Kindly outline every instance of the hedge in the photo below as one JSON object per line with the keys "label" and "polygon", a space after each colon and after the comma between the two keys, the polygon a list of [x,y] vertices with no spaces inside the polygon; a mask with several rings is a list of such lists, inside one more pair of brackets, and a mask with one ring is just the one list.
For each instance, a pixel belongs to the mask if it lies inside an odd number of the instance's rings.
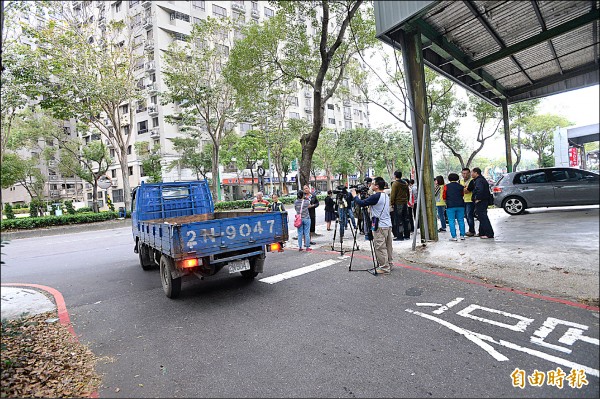
{"label": "hedge", "polygon": [[117,212],[101,212],[99,213],[84,213],[72,215],[68,214],[60,216],[53,216],[33,217],[21,218],[6,220],[2,220],[0,224],[0,230],[4,231],[9,230],[18,230],[38,228],[53,226],[67,225],[91,223],[115,219],[119,216]]}

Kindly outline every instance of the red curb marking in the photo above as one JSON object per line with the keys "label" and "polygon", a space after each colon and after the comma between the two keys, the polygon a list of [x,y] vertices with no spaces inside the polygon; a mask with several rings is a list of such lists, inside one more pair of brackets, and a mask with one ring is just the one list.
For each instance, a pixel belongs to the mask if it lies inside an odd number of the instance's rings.
{"label": "red curb marking", "polygon": [[[74,342],[79,342],[78,338],[71,323],[64,299],[61,293],[57,290],[53,288],[47,286],[36,284],[10,283],[3,283],[2,286],[13,287],[17,286],[20,287],[30,287],[40,289],[52,294],[55,300],[57,308],[58,315],[60,323],[66,327],[71,334]],[[89,397],[92,398],[98,398],[98,391],[93,391]]]}
{"label": "red curb marking", "polygon": [[[576,307],[597,312],[600,312],[600,307],[593,306],[567,300],[522,291],[507,287],[499,287],[495,285],[448,274],[438,271],[428,270],[413,266],[403,264],[394,261],[394,265],[423,273],[431,274],[440,277],[448,278],[467,283],[503,291],[514,293],[519,295],[563,304],[569,306]],[[334,254],[340,253],[339,251],[313,251],[317,253]],[[369,256],[367,256],[358,254],[354,254],[354,256],[363,259],[373,259]]]}

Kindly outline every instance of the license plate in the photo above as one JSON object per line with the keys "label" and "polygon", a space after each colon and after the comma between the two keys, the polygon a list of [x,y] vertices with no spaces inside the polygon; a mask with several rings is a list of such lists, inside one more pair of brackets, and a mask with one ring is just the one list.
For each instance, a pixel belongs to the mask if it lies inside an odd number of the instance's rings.
{"label": "license plate", "polygon": [[250,270],[250,265],[249,260],[245,259],[244,260],[232,261],[228,263],[229,271],[229,273],[234,273],[242,271]]}

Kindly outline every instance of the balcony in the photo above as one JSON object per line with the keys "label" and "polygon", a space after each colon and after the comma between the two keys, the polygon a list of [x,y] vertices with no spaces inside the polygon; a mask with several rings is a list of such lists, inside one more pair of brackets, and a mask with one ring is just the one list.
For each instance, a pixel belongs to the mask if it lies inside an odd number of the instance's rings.
{"label": "balcony", "polygon": [[147,106],[148,114],[148,115],[153,117],[158,115],[158,108],[157,104],[151,104]]}
{"label": "balcony", "polygon": [[155,71],[155,61],[153,60],[151,61],[147,61],[145,64],[145,71],[147,72],[151,72]]}
{"label": "balcony", "polygon": [[154,139],[160,138],[160,131],[158,127],[155,127],[150,129],[150,137]]}
{"label": "balcony", "polygon": [[151,83],[146,86],[146,91],[147,89],[148,93],[152,95],[157,93],[158,92],[157,85],[156,83]]}
{"label": "balcony", "polygon": [[245,6],[243,4],[235,3],[235,2],[231,4],[232,11],[233,10],[235,10],[240,12],[245,13]]}
{"label": "balcony", "polygon": [[150,16],[143,18],[142,24],[145,29],[149,29],[151,28],[153,24],[152,17]]}
{"label": "balcony", "polygon": [[304,111],[307,113],[311,114],[313,112],[313,108],[311,107],[306,107],[305,106]]}
{"label": "balcony", "polygon": [[129,114],[123,114],[125,115],[121,115],[120,124],[122,126],[129,125],[130,123]]}
{"label": "balcony", "polygon": [[312,93],[308,91],[305,91],[304,94],[305,97],[308,98],[312,97]]}
{"label": "balcony", "polygon": [[145,8],[150,8],[152,4],[152,2],[147,0],[142,0],[141,3],[142,7]]}
{"label": "balcony", "polygon": [[251,12],[251,17],[255,19],[259,19],[260,17],[260,12],[258,10],[252,9]]}
{"label": "balcony", "polygon": [[154,50],[154,41],[152,40],[147,40],[144,47],[146,51],[150,51]]}

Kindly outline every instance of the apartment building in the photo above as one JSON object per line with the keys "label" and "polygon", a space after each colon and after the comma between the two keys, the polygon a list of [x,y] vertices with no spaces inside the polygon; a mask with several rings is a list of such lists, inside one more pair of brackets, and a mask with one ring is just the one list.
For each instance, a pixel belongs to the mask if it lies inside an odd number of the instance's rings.
{"label": "apartment building", "polygon": [[[166,89],[162,72],[162,54],[173,42],[185,40],[191,32],[193,24],[209,16],[216,18],[229,17],[241,23],[260,21],[275,15],[275,8],[266,1],[205,1],[201,0],[183,1],[72,1],[73,10],[86,9],[85,15],[96,15],[100,24],[115,20],[129,19],[136,28],[134,42],[140,45],[135,50],[144,53],[144,60],[139,62],[136,72],[140,85],[144,85],[148,98],[136,109],[133,120],[124,122],[126,134],[132,134],[135,142],[146,141],[152,146],[160,144],[163,168],[162,173],[164,181],[193,180],[197,177],[189,170],[177,167],[170,170],[167,166],[179,158],[169,139],[182,134],[178,127],[165,121],[165,117],[177,112],[176,104],[161,105],[160,92]],[[368,105],[348,100],[332,99],[326,106],[324,126],[338,131],[358,127],[370,127]],[[299,84],[297,95],[289,97],[292,103],[287,114],[289,118],[303,118],[312,122],[312,93]],[[108,173],[112,181],[112,187],[106,190],[116,207],[123,206],[123,186],[121,172],[115,156],[115,150],[109,147],[114,162]],[[131,187],[136,187],[144,178],[141,162],[135,152],[135,143],[128,150],[129,180]],[[231,199],[233,192],[252,191],[253,187],[246,180],[231,179],[226,173],[221,176],[223,186],[235,185],[238,189],[228,191]],[[242,135],[253,127],[248,123],[239,123],[233,130]],[[85,183],[83,189],[86,200],[91,201],[91,185]],[[98,138],[92,129],[83,139],[87,141]],[[250,175],[243,171],[235,175],[246,178]],[[357,88],[350,87],[354,94],[358,94]],[[107,210],[104,200],[100,206]],[[352,85],[347,80],[344,85]],[[240,185],[244,185],[244,190],[240,190]],[[235,39],[236,32],[231,32]]]}

